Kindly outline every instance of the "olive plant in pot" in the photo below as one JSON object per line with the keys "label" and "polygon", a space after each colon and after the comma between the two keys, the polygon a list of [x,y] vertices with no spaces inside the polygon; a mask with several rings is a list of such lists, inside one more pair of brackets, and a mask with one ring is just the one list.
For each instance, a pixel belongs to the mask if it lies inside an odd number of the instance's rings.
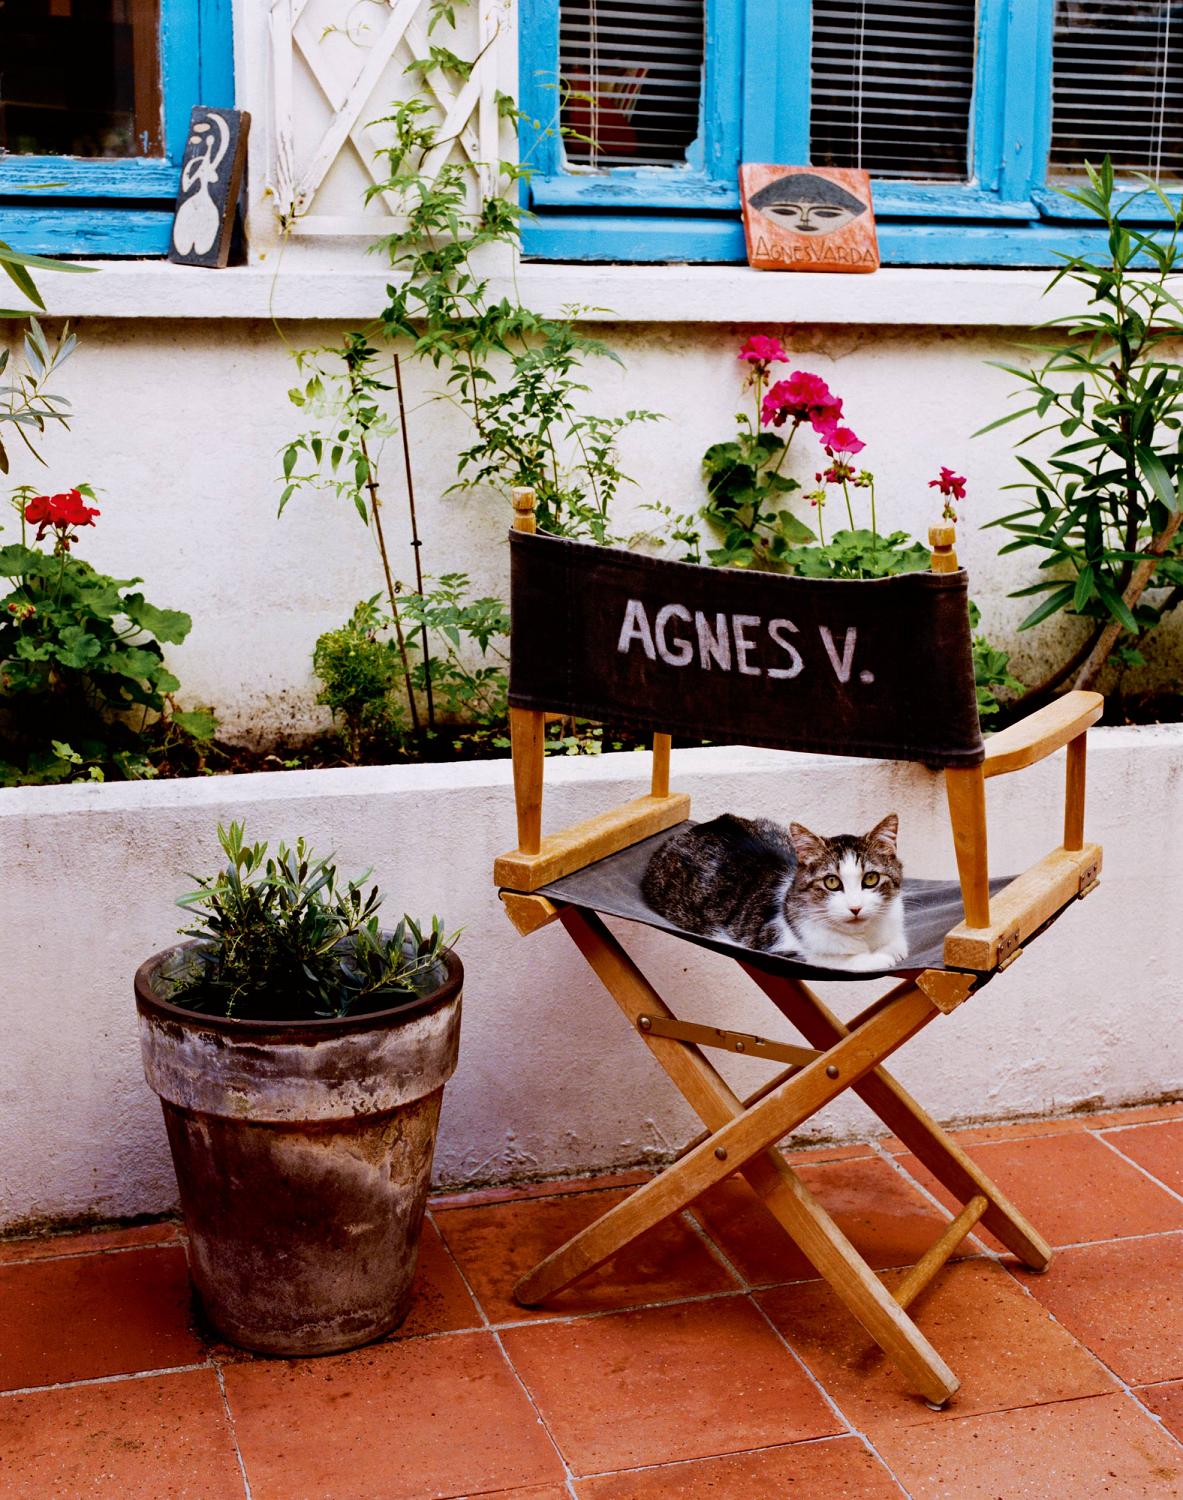
{"label": "olive plant in pot", "polygon": [[426,932],[405,915],[390,932],[379,925],[380,892],[361,878],[341,881],[329,859],[316,859],[302,840],[269,856],[266,843],[247,844],[242,823],[217,830],[227,864],[177,903],[196,917],[185,941],[146,960],[134,978],[146,1079],[161,1099],[191,1251],[191,1273],[207,1317],[222,1337],[258,1352],[286,1355],[324,1354],[358,1346],[395,1328],[409,1304],[443,1089],[457,1062],[463,970],[436,917]]}

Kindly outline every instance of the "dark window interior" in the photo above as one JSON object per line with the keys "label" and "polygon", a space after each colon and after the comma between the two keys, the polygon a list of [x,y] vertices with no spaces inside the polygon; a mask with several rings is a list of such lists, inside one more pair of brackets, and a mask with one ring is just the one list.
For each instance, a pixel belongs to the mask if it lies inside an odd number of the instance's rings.
{"label": "dark window interior", "polygon": [[159,44],[159,0],[0,0],[0,151],[24,155],[60,155],[107,158],[163,155]]}

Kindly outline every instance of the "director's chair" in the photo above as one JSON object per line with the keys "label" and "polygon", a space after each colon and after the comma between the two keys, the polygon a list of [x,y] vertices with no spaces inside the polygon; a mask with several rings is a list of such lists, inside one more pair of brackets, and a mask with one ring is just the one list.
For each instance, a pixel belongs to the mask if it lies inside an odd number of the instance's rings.
{"label": "director's chair", "polygon": [[[1074,691],[982,744],[976,704],[965,576],[956,563],[953,526],[931,528],[932,571],[869,581],[814,580],[676,563],[535,533],[533,491],[513,495],[510,710],[518,848],[495,861],[495,880],[510,918],[523,935],[558,920],[706,1128],[675,1162],[543,1260],[515,1289],[517,1301],[531,1307],[560,1291],[732,1173],[740,1173],[918,1395],[944,1404],[960,1382],[906,1311],[980,1220],[1026,1267],[1046,1269],[1051,1249],[1000,1191],[881,1066],[884,1060],[940,1015],[948,1014],[1018,958],[1024,947],[1097,882],[1102,850],[1083,839],[1086,731],[1103,710],[1100,694]],[[792,750],[919,761],[945,774],[958,881],[904,881],[909,955],[890,973],[895,985],[844,1024],[804,981],[888,977],[816,968],[681,931],[647,907],[638,888],[652,851],[689,819],[689,797],[669,790],[671,733]],[[890,1292],[777,1150],[777,1142],[850,1087],[964,1206],[919,1262]],[[675,1017],[601,919],[606,913],[661,929],[735,958],[810,1045],[801,1046]],[[544,727],[549,712],[654,730],[651,793],[545,838],[541,831]],[[985,779],[1029,766],[1063,746],[1068,746],[1063,844],[1015,880],[990,882],[987,861]],[[704,1047],[761,1057],[787,1066],[742,1101],[707,1059]]]}

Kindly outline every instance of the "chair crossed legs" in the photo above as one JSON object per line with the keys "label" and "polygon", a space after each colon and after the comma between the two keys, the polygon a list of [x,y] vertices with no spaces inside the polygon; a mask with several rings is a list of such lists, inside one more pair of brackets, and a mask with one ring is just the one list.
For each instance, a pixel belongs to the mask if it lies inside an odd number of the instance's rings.
{"label": "chair crossed legs", "polygon": [[[724,1177],[739,1171],[856,1319],[898,1367],[910,1388],[937,1405],[947,1400],[958,1387],[957,1377],[905,1311],[980,1220],[1029,1268],[1043,1270],[1052,1255],[1045,1241],[998,1189],[880,1064],[946,1008],[925,991],[926,974],[904,981],[845,1026],[803,982],[744,963],[744,969],[814,1048],[792,1047],[709,1027],[682,1026],[597,914],[568,906],[553,909],[584,957],[706,1128],[673,1164],[541,1262],[515,1289],[516,1300],[529,1307],[542,1302],[612,1257],[648,1229],[681,1210]],[[850,1087],[965,1206],[893,1293],[876,1275],[775,1146],[780,1139]],[[685,1030],[714,1034],[711,1045],[792,1061],[749,1099],[741,1101]]]}

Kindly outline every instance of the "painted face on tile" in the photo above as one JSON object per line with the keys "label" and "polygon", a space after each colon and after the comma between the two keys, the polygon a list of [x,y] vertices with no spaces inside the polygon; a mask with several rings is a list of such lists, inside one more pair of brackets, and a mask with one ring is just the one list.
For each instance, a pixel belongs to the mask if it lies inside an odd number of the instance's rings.
{"label": "painted face on tile", "polygon": [[789,174],[769,184],[751,197],[752,206],[784,228],[793,232],[810,235],[823,235],[834,232],[866,212],[866,206],[837,184],[811,173],[801,172]]}

